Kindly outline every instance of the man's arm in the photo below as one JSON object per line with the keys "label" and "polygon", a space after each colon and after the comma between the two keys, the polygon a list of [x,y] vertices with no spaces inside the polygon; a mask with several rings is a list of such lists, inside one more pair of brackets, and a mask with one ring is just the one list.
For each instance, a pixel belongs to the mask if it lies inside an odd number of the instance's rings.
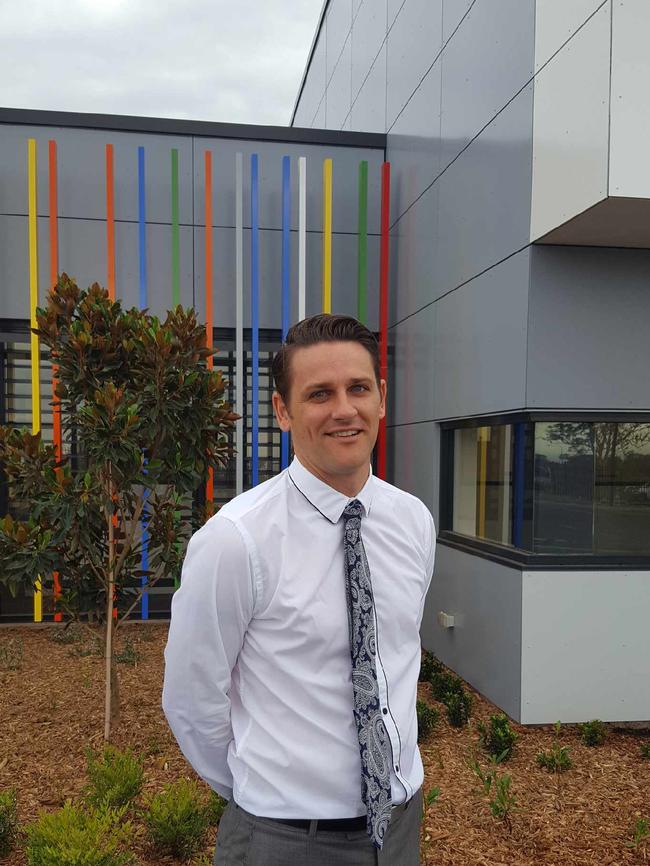
{"label": "man's arm", "polygon": [[248,552],[239,531],[229,520],[216,516],[191,538],[183,567],[181,584],[172,601],[172,616],[165,656],[165,674],[162,702],[165,715],[183,753],[198,774],[220,794],[228,799],[232,797],[232,777],[227,764],[228,747],[232,737],[229,694],[232,670],[237,660],[254,607],[253,576]]}

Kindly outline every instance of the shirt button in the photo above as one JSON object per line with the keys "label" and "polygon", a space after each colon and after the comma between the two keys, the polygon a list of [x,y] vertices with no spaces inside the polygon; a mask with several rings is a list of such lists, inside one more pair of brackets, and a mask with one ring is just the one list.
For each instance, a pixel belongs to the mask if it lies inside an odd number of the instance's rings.
{"label": "shirt button", "polygon": [[399,772],[399,766],[396,765],[395,767],[395,771],[398,772]]}
{"label": "shirt button", "polygon": [[387,714],[388,712],[387,708],[383,708],[383,714]]}

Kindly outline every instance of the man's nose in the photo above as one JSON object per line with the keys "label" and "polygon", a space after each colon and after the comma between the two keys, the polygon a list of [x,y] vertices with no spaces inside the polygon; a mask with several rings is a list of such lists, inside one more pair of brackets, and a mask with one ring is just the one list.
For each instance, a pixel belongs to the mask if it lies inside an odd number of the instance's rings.
{"label": "man's nose", "polygon": [[357,410],[347,391],[344,391],[336,394],[335,402],[332,408],[333,417],[341,419],[355,417]]}

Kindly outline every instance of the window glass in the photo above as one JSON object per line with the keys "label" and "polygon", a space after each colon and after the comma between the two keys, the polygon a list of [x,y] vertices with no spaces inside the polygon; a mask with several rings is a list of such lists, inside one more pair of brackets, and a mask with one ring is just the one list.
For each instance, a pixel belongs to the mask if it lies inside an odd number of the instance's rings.
{"label": "window glass", "polygon": [[495,425],[476,428],[465,428],[454,431],[454,491],[453,530],[460,533],[490,540],[503,544],[511,544],[512,472],[512,429],[510,425]]}

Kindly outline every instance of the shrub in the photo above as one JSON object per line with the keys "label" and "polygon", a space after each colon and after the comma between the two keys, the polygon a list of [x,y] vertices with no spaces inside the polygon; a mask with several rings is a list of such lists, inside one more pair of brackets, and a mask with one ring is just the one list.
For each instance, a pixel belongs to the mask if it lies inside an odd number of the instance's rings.
{"label": "shrub", "polygon": [[450,694],[463,692],[463,681],[457,676],[446,671],[441,667],[431,677],[432,694],[435,699],[442,702],[446,702],[446,695]]}
{"label": "shrub", "polygon": [[439,713],[437,709],[428,706],[425,702],[418,700],[416,704],[417,719],[418,725],[418,742],[420,742],[428,737],[438,723],[439,717]]}
{"label": "shrub", "polygon": [[428,791],[424,799],[427,807],[438,801],[441,792],[439,787],[434,787]]}
{"label": "shrub", "polygon": [[27,829],[27,866],[125,866],[132,863],[132,857],[126,849],[131,842],[132,828],[129,822],[122,823],[124,810],[85,808],[67,802],[62,809],[43,815]]}
{"label": "shrub", "polygon": [[115,661],[118,663],[134,666],[140,661],[140,655],[137,651],[130,637],[126,635],[121,651],[115,653]]}
{"label": "shrub", "polygon": [[650,759],[650,742],[644,744],[642,744],[640,749],[641,755],[642,757],[646,759]]}
{"label": "shrub", "polygon": [[23,657],[23,644],[21,638],[12,638],[0,644],[0,670],[7,671],[16,671],[22,669]]}
{"label": "shrub", "polygon": [[149,837],[153,845],[160,853],[183,858],[187,858],[201,848],[209,823],[209,812],[204,803],[202,793],[195,782],[182,779],[167,786],[150,800],[148,812],[145,818]]}
{"label": "shrub", "polygon": [[646,860],[647,848],[647,844],[650,839],[650,822],[645,819],[638,819],[630,832],[631,840],[626,843],[626,846],[630,848],[637,848],[641,851],[644,861]]}
{"label": "shrub", "polygon": [[82,627],[77,623],[69,622],[62,626],[57,626],[50,631],[49,638],[51,642],[60,645],[68,645],[80,643],[84,637]]}
{"label": "shrub", "polygon": [[471,711],[473,701],[472,696],[463,689],[460,691],[448,692],[445,696],[444,700],[447,710],[447,717],[450,724],[454,727],[463,727],[468,721]]}
{"label": "shrub", "polygon": [[206,808],[207,819],[210,826],[218,826],[222,817],[224,811],[227,805],[227,801],[214,791],[211,791]]}
{"label": "shrub", "polygon": [[12,848],[17,835],[17,820],[16,797],[15,789],[0,791],[0,856],[8,853]]}
{"label": "shrub", "polygon": [[512,729],[506,714],[492,714],[490,718],[489,727],[479,720],[477,724],[480,746],[490,755],[499,756],[501,760],[506,760],[511,756],[514,745],[519,737]]}
{"label": "shrub", "polygon": [[425,650],[422,654],[421,665],[418,679],[421,682],[430,682],[437,675],[443,671],[443,666],[433,654]]}
{"label": "shrub", "polygon": [[564,746],[560,747],[556,741],[549,750],[539,752],[536,756],[536,761],[539,766],[551,772],[558,773],[567,772],[572,766],[572,762],[569,754],[571,748]]}
{"label": "shrub", "polygon": [[91,749],[86,749],[87,765],[87,773],[90,783],[85,792],[87,801],[97,807],[116,809],[127,805],[140,793],[143,783],[143,767],[140,759],[129,750],[122,752],[109,744],[100,755],[95,755]]}
{"label": "shrub", "polygon": [[483,795],[487,798],[490,810],[492,815],[503,822],[510,833],[511,829],[511,816],[517,807],[517,800],[511,789],[512,776],[505,774],[500,776],[497,770],[499,760],[494,756],[490,756],[490,769],[483,771],[477,758],[474,754],[467,762],[469,767],[481,781]]}
{"label": "shrub", "polygon": [[586,746],[594,747],[602,745],[606,738],[607,730],[603,722],[597,719],[578,725],[580,732],[582,741]]}

